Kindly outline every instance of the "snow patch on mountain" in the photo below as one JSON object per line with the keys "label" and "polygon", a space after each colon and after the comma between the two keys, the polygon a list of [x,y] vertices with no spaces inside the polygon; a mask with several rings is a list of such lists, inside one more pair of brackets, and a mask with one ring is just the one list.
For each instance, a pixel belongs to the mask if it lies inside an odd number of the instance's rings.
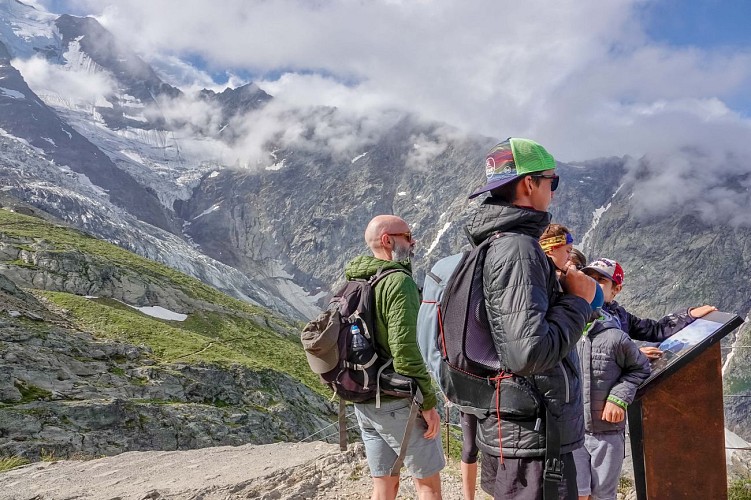
{"label": "snow patch on mountain", "polygon": [[353,164],[360,159],[364,157],[369,153],[367,152],[365,152],[352,159],[351,162]]}
{"label": "snow patch on mountain", "polygon": [[4,129],[0,128],[0,136],[6,137],[12,140],[16,141],[24,146],[29,149],[34,151],[39,154],[44,154],[44,151],[32,145],[25,139],[17,137],[11,134]]}
{"label": "snow patch on mountain", "polygon": [[748,450],[751,444],[733,432],[726,428],[724,429],[725,437],[726,459],[729,464],[734,454],[739,454],[739,451]]}
{"label": "snow patch on mountain", "polygon": [[66,62],[66,66],[73,70],[83,70],[89,73],[100,73],[104,71],[104,69],[91,59],[86,53],[81,50],[80,39],[84,37],[80,36],[69,42],[67,50],[63,55]]}
{"label": "snow patch on mountain", "polygon": [[327,295],[327,292],[320,292],[315,295],[310,295],[301,287],[293,281],[294,277],[285,271],[277,261],[271,261],[268,267],[270,271],[268,281],[273,284],[277,292],[278,296],[282,297],[288,302],[295,304],[297,309],[301,312],[306,319],[310,319],[319,314],[321,307],[316,303],[322,298]]}
{"label": "snow patch on mountain", "polygon": [[140,307],[136,306],[129,306],[149,316],[170,321],[177,321],[181,322],[187,319],[187,314],[178,313],[162,307],[160,306],[144,306]]}
{"label": "snow patch on mountain", "polygon": [[176,200],[190,198],[193,189],[206,173],[216,169],[216,162],[200,161],[201,155],[191,154],[191,147],[184,148],[180,139],[174,132],[156,129],[144,129],[128,127],[117,130],[109,129],[94,108],[60,106],[58,101],[46,100],[46,96],[42,99],[78,132],[87,138],[112,159],[115,164],[135,178],[140,184],[151,187],[156,193],[160,201],[165,207],[172,209]]}
{"label": "snow patch on mountain", "polygon": [[11,89],[3,88],[5,87],[0,87],[0,96],[6,96],[15,99],[24,99],[26,98],[25,94],[22,93]]}
{"label": "snow patch on mountain", "polygon": [[203,216],[211,213],[217,210],[221,207],[221,203],[217,203],[208,209],[204,211],[192,219],[195,220]]}
{"label": "snow patch on mountain", "polygon": [[430,255],[437,246],[443,234],[448,230],[451,225],[451,221],[445,223],[443,227],[439,230],[436,236],[426,252],[426,256]]}
{"label": "snow patch on mountain", "polygon": [[[596,209],[593,213],[592,223],[589,228],[584,235],[581,242],[580,246],[583,247],[585,246],[592,233],[597,226],[603,214],[611,207],[612,203],[608,202],[607,204],[600,207]],[[622,183],[616,190],[611,197],[612,201],[624,185]]]}
{"label": "snow patch on mountain", "polygon": [[148,119],[142,115],[130,115],[126,113],[126,114],[123,115],[125,119],[127,119],[135,121],[144,123],[148,123]]}
{"label": "snow patch on mountain", "polygon": [[585,234],[582,239],[581,245],[584,246],[586,243],[592,232],[597,226],[602,215],[612,206],[610,202],[594,210],[593,214],[592,222],[589,228]]}
{"label": "snow patch on mountain", "polygon": [[29,58],[37,54],[39,50],[44,50],[53,47],[59,47],[59,36],[54,25],[57,16],[41,9],[18,1],[10,0],[1,0],[0,5],[0,17],[3,21],[0,25],[0,37],[13,57]]}
{"label": "snow patch on mountain", "polygon": [[265,170],[270,171],[276,171],[280,170],[284,167],[285,163],[285,159],[283,159],[279,162],[277,162],[271,165],[266,167]]}

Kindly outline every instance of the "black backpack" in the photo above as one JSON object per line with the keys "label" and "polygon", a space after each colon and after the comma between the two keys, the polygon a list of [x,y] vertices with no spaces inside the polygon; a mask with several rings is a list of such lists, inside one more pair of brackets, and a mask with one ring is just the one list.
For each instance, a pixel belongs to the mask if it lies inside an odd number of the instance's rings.
{"label": "black backpack", "polygon": [[395,372],[393,368],[393,358],[389,358],[374,340],[375,326],[375,300],[373,291],[377,283],[387,275],[397,272],[408,274],[404,269],[380,270],[368,280],[357,279],[348,281],[333,297],[327,309],[305,326],[300,337],[311,369],[320,375],[323,382],[329,386],[339,398],[340,449],[346,449],[345,414],[344,401],[363,402],[375,399],[376,407],[380,407],[380,394],[405,398],[411,398],[412,402],[399,452],[391,471],[392,476],[398,474],[406,454],[408,442],[423,400],[422,394],[415,380]]}
{"label": "black backpack", "polygon": [[393,273],[407,271],[392,269],[380,270],[368,280],[359,279],[349,280],[333,297],[327,309],[306,325],[301,334],[301,338],[311,370],[320,375],[322,381],[330,387],[340,399],[352,402],[363,402],[374,399],[379,406],[381,394],[399,397],[423,399],[414,379],[393,372],[392,361],[374,341],[375,323],[375,307],[374,288],[380,280]]}

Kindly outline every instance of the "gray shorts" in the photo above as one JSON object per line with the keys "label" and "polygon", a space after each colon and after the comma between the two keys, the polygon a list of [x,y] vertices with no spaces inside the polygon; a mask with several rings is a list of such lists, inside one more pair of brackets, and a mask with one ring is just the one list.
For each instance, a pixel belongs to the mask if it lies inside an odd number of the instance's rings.
{"label": "gray shorts", "polygon": [[600,500],[615,500],[624,458],[625,446],[625,435],[623,431],[619,433],[606,433],[586,434],[584,444],[581,448],[574,450],[573,454],[576,465],[578,494],[581,496],[592,495],[593,499]]}
{"label": "gray shorts", "polygon": [[[355,412],[361,431],[371,476],[376,477],[389,476],[398,455],[408,419],[411,402],[408,398],[389,401],[382,401],[380,410],[376,408],[374,403],[355,403]],[[428,427],[422,416],[418,416],[411,433],[404,462],[411,475],[418,479],[429,478],[444,468],[445,461],[440,439],[440,434],[433,439],[426,439],[422,436]]]}

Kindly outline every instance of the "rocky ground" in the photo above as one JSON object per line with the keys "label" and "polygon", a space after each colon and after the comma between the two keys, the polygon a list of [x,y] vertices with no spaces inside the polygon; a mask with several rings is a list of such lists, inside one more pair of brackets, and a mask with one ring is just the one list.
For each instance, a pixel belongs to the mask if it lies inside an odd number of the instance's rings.
{"label": "rocky ground", "polygon": [[[364,500],[370,498],[371,483],[361,443],[351,444],[347,452],[340,452],[338,446],[321,442],[216,447],[197,450],[129,452],[115,456],[83,461],[70,460],[35,463],[0,474],[0,500],[61,500],[65,499],[90,500],[227,500],[234,499],[323,500]],[[462,500],[460,473],[457,462],[450,462],[442,474],[443,499]],[[405,470],[398,499],[417,499],[413,484]],[[631,491],[618,495],[618,500],[635,500],[635,493]],[[491,499],[478,488],[476,499],[483,500]]]}
{"label": "rocky ground", "polygon": [[[250,498],[267,499],[367,499],[370,495],[370,480],[361,444],[350,445],[348,452],[339,452],[338,446],[319,442],[306,443],[283,443],[209,448],[198,450],[159,452],[128,452],[116,456],[84,461],[39,462],[0,474],[0,500],[107,499],[136,500],[185,499],[220,500]],[[461,481],[457,466],[450,466],[443,475],[444,499],[461,499]],[[399,499],[415,498],[413,484],[405,473]]]}

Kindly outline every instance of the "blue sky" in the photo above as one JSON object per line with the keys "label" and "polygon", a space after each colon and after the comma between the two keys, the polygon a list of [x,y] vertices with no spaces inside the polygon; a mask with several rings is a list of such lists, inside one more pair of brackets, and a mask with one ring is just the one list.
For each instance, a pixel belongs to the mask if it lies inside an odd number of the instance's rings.
{"label": "blue sky", "polygon": [[654,40],[677,46],[692,46],[727,50],[750,49],[751,45],[751,30],[748,26],[751,22],[751,2],[744,0],[660,0],[658,1],[645,3],[644,10],[647,32]]}
{"label": "blue sky", "polygon": [[[643,10],[646,32],[654,41],[677,47],[695,47],[722,52],[751,51],[751,1],[745,0],[660,0],[644,4]],[[751,89],[740,89],[736,94],[727,96],[728,105],[751,118]]]}

